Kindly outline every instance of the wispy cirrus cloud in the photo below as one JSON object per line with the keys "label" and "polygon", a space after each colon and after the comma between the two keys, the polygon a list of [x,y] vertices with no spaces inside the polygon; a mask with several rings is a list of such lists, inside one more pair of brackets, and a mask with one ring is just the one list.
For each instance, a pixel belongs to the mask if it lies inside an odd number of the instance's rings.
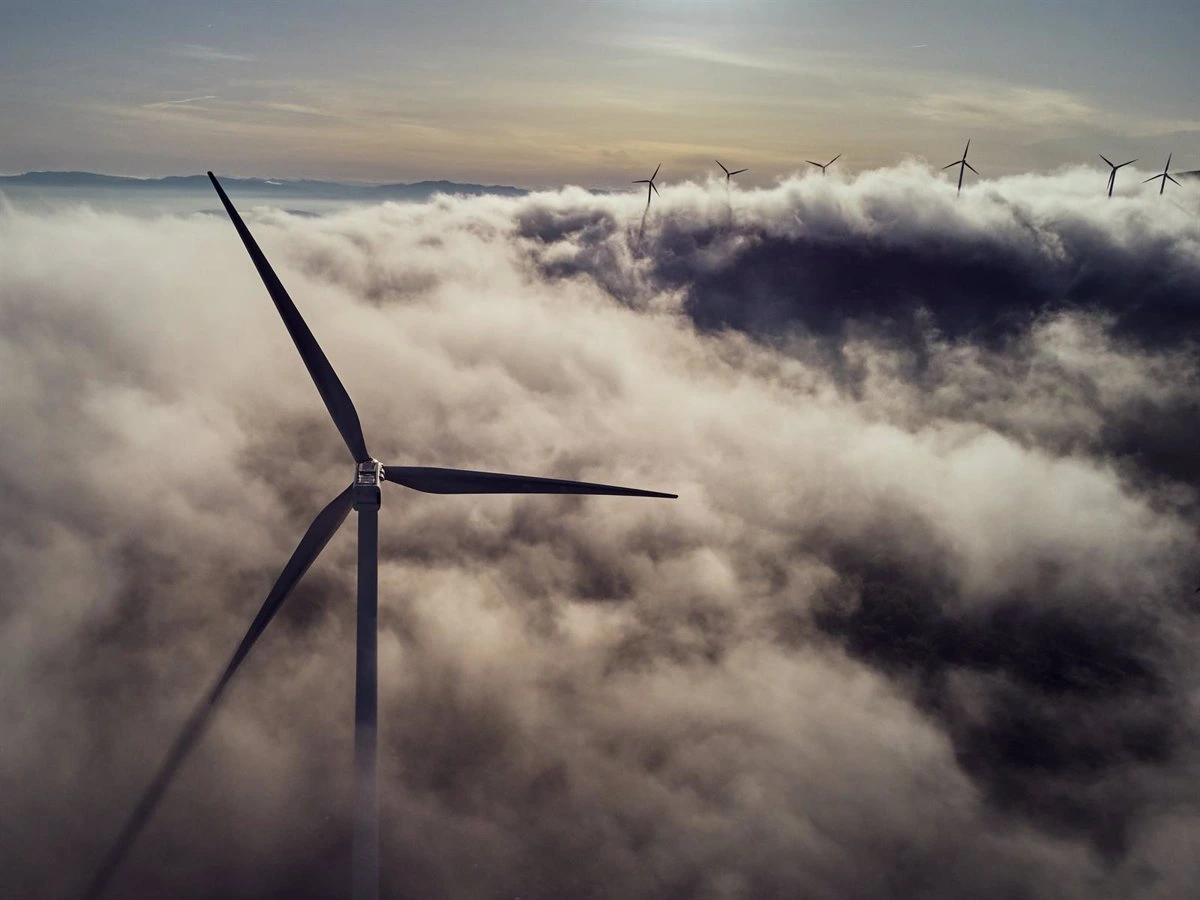
{"label": "wispy cirrus cloud", "polygon": [[176,106],[198,103],[205,101],[218,99],[218,95],[205,95],[201,96],[191,97],[177,99],[160,101],[142,104],[142,108],[166,108]]}
{"label": "wispy cirrus cloud", "polygon": [[1176,131],[1188,132],[1200,129],[1200,123],[1193,119],[1156,116],[1106,110],[1081,94],[1059,89],[1034,86],[1008,86],[978,82],[967,82],[951,90],[935,89],[914,94],[905,107],[908,114],[932,121],[984,128],[998,126],[1017,131],[1052,129],[1074,133],[1093,130],[1113,134],[1161,134]]}
{"label": "wispy cirrus cloud", "polygon": [[189,43],[175,43],[168,45],[166,52],[174,56],[191,59],[205,61],[234,62],[251,62],[256,58],[249,54],[226,51],[212,46]]}
{"label": "wispy cirrus cloud", "polygon": [[751,70],[778,72],[801,72],[801,68],[790,62],[772,58],[762,53],[747,54],[714,46],[706,42],[687,38],[629,36],[620,39],[617,44],[623,48],[637,50],[652,54]]}
{"label": "wispy cirrus cloud", "polygon": [[986,124],[1002,119],[1024,122],[1034,126],[1067,122],[1092,122],[1099,116],[1099,110],[1077,94],[1062,90],[1033,87],[1013,87],[997,85],[971,85],[958,90],[932,92],[921,96],[909,105],[908,110],[914,115],[929,119],[967,124]]}

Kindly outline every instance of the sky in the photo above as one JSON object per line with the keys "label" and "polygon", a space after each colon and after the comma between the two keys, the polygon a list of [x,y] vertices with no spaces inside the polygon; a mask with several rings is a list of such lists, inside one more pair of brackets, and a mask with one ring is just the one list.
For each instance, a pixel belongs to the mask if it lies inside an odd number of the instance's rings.
{"label": "sky", "polygon": [[1152,170],[1174,152],[1178,169],[1200,168],[1200,114],[1194,93],[1200,66],[1193,49],[1200,17],[1190,0],[1119,2],[941,2],[710,0],[651,0],[573,3],[473,0],[432,3],[255,0],[196,4],[49,0],[36,4],[6,4],[0,14],[0,122],[4,122],[0,173],[63,168],[143,176],[219,171],[242,175],[376,181],[453,180],[549,187],[570,183],[617,188],[663,164],[664,181],[711,176],[718,157],[750,184],[769,185],[780,175],[839,153],[849,171],[890,164],[912,154],[938,165],[957,159],[968,136],[974,165],[988,176],[1098,161],[1096,153],[1139,158]]}

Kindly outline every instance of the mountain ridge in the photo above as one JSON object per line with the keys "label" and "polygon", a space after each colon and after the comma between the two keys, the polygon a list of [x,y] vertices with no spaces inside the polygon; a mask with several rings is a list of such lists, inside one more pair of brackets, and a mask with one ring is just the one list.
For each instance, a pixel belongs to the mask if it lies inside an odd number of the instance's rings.
{"label": "mountain ridge", "polygon": [[[235,190],[247,190],[284,197],[303,197],[321,199],[385,200],[389,199],[422,200],[438,194],[479,196],[486,195],[515,197],[529,194],[528,190],[512,186],[461,183],[445,180],[429,180],[411,183],[349,184],[339,182],[305,179],[271,179],[252,177],[221,176],[222,185]],[[178,175],[149,178],[111,175],[82,171],[33,171],[14,175],[0,175],[0,188],[7,186],[57,188],[121,188],[138,190],[211,191],[211,186],[206,175]]]}

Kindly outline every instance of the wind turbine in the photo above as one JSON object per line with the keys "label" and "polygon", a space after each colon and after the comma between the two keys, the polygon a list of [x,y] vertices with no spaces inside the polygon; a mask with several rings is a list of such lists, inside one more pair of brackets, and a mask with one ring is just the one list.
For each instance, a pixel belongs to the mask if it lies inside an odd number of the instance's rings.
{"label": "wind turbine", "polygon": [[1169,154],[1167,162],[1162,173],[1145,179],[1143,183],[1147,183],[1152,181],[1161,179],[1160,192],[1161,196],[1165,190],[1166,181],[1169,180],[1178,186],[1179,182],[1172,176],[1168,172],[1171,160],[1173,154]]}
{"label": "wind turbine", "polygon": [[826,169],[840,158],[841,152],[827,163],[823,164],[810,160],[805,160],[810,164],[820,168],[823,176],[826,174]]}
{"label": "wind turbine", "polygon": [[958,179],[957,193],[961,193],[961,189],[966,167],[978,176],[979,174],[967,160],[967,156],[970,144],[970,139],[968,139],[964,152],[963,157],[958,161],[953,162],[943,167],[943,170],[951,168],[956,165],[960,167],[960,171]]}
{"label": "wind turbine", "polygon": [[647,209],[649,208],[651,196],[651,189],[655,194],[659,194],[658,190],[655,184],[655,179],[661,167],[661,162],[656,168],[653,175],[648,179],[636,180],[631,183],[637,184],[644,183],[648,185],[647,190]]}
{"label": "wind turbine", "polygon": [[728,186],[733,175],[734,176],[743,173],[749,169],[745,168],[732,171],[728,170],[719,160],[715,160],[716,164],[724,171],[726,177],[727,185]]}
{"label": "wind turbine", "polygon": [[356,900],[378,900],[379,812],[377,793],[377,656],[378,514],[381,504],[381,483],[388,482],[425,492],[443,494],[581,494],[676,498],[675,494],[557,479],[418,466],[384,466],[370,456],[354,405],[298,310],[212,171],[210,178],[355,463],[353,482],[319,512],[293,553],[225,669],[191,715],[88,886],[85,898],[98,898],[162,798],[189,751],[193,748],[238,668],[297,583],[353,509],[358,513],[357,619],[354,758],[355,763],[352,897]]}
{"label": "wind turbine", "polygon": [[1115,164],[1102,154],[1098,154],[1110,167],[1111,169],[1107,187],[1107,195],[1111,197],[1114,189],[1117,170],[1123,167],[1131,164],[1137,161],[1137,158],[1120,164]]}

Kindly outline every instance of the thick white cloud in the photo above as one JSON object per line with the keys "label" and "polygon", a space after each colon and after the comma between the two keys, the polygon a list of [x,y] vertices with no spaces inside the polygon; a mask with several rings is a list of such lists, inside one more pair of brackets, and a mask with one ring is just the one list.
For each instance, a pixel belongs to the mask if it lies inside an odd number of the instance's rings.
{"label": "thick white cloud", "polygon": [[[1194,823],[1194,647],[1196,310],[1200,231],[1189,213],[1152,195],[1103,200],[1084,171],[954,190],[912,166],[842,180],[809,178],[753,194],[688,184],[667,192],[642,223],[641,200],[571,192],[362,209],[311,220],[258,209],[250,223],[357,403],[373,453],[385,462],[488,468],[678,490],[681,499],[437,497],[390,488],[384,498],[381,633],[385,885],[387,894],[658,897],[1183,896],[1196,871],[1179,846]],[[0,868],[21,896],[68,894],[85,878],[188,709],[227,656],[310,517],[347,482],[349,460],[228,221],[210,216],[148,220],[82,210],[0,216],[0,790],[10,808],[0,831]],[[324,896],[345,884],[351,734],[354,548],[350,521],[274,623],[120,876],[115,890],[194,896]]]}

